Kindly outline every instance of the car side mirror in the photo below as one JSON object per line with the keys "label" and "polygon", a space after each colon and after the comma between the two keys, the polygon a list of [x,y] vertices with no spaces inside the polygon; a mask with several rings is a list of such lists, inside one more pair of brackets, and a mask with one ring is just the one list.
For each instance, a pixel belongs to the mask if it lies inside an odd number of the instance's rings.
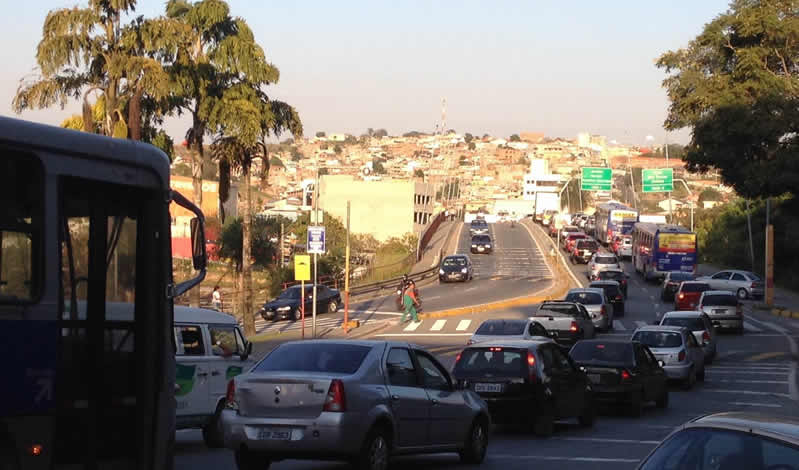
{"label": "car side mirror", "polygon": [[253,345],[252,342],[247,342],[244,349],[244,352],[240,354],[240,357],[242,361],[246,360],[252,353],[252,349]]}
{"label": "car side mirror", "polygon": [[204,225],[198,217],[195,217],[190,220],[192,251],[192,258],[193,268],[198,271],[205,269],[206,265],[206,241],[204,231]]}

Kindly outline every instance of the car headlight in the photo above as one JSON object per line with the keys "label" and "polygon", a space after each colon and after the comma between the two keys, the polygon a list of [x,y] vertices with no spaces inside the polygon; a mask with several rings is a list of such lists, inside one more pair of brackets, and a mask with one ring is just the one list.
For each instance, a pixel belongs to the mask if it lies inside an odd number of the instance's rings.
{"label": "car headlight", "polygon": [[471,246],[472,248],[476,248],[478,246],[476,244],[472,244]]}
{"label": "car headlight", "polygon": [[292,308],[289,306],[285,306],[277,308],[277,311],[281,311],[281,312],[290,310]]}
{"label": "car headlight", "polygon": [[446,272],[442,269],[440,269],[439,272],[440,275],[444,275],[445,273]]}
{"label": "car headlight", "polygon": [[486,244],[485,247],[487,248],[491,248],[491,245],[490,244]]}
{"label": "car headlight", "polygon": [[466,268],[464,268],[460,271],[464,274],[466,274],[468,271],[468,269]]}

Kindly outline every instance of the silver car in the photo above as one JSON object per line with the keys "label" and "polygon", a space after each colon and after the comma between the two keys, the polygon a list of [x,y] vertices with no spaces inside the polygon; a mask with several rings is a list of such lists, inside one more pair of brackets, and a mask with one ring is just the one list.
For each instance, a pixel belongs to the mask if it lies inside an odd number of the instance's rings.
{"label": "silver car", "polygon": [[662,365],[669,379],[682,381],[685,389],[691,389],[697,380],[703,381],[705,376],[705,367],[704,352],[691,331],[684,327],[672,326],[645,326],[637,329],[633,334],[632,340],[647,346],[657,359],[663,363]]}
{"label": "silver car", "polygon": [[710,319],[713,325],[718,328],[733,329],[738,335],[743,334],[744,330],[744,324],[742,305],[737,297],[734,293],[727,291],[706,291],[701,294],[697,308],[697,310],[703,311]]}
{"label": "silver car", "polygon": [[698,277],[697,280],[704,281],[708,283],[713,290],[726,290],[734,293],[742,300],[750,298],[762,298],[764,295],[764,284],[761,278],[757,275],[748,271],[738,270],[724,270],[709,276]]}
{"label": "silver car", "polygon": [[484,321],[477,329],[467,342],[467,345],[489,341],[524,340],[529,340],[546,338],[550,338],[550,334],[542,324],[532,319],[490,319]]}
{"label": "silver car", "polygon": [[588,265],[588,276],[590,280],[596,280],[598,272],[607,269],[622,269],[621,265],[617,256],[611,253],[603,252],[596,252],[594,255]]}
{"label": "silver car", "polygon": [[611,330],[613,326],[614,315],[613,308],[602,288],[575,288],[569,290],[564,300],[568,302],[574,302],[582,304],[587,310],[590,315],[595,328],[605,331]]}
{"label": "silver car", "polygon": [[458,452],[463,462],[481,463],[485,457],[491,423],[487,405],[475,392],[458,387],[444,367],[429,353],[408,343],[379,341],[315,340],[286,342],[278,346],[248,372],[232,379],[228,385],[226,409],[221,412],[225,446],[235,452],[235,460],[239,469],[265,469],[274,461],[285,459],[328,459],[353,461],[358,469],[386,470],[390,456],[397,454],[441,452]]}
{"label": "silver car", "polygon": [[704,312],[698,311],[672,311],[664,314],[660,321],[660,325],[665,326],[678,326],[688,328],[693,334],[699,345],[701,345],[704,352],[706,364],[711,364],[717,353],[717,336],[716,331],[709,318]]}

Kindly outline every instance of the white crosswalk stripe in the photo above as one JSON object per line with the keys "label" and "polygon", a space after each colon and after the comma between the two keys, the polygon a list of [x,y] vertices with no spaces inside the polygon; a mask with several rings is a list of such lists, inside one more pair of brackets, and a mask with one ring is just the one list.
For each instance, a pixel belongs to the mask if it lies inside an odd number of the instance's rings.
{"label": "white crosswalk stripe", "polygon": [[444,320],[437,320],[433,325],[430,330],[433,331],[441,331],[446,323],[448,321]]}
{"label": "white crosswalk stripe", "polygon": [[460,320],[456,328],[456,331],[466,331],[471,323],[471,320]]}
{"label": "white crosswalk stripe", "polygon": [[614,320],[613,325],[613,327],[615,330],[624,331],[626,330],[626,328],[621,321],[617,320]]}
{"label": "white crosswalk stripe", "polygon": [[410,322],[403,330],[403,331],[408,332],[413,332],[424,322],[420,321],[418,322]]}

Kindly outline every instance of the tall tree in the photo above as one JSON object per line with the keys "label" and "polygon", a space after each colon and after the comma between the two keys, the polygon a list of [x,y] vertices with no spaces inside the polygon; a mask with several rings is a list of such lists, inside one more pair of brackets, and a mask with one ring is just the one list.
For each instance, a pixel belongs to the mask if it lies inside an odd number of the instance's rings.
{"label": "tall tree", "polygon": [[778,0],[734,0],[727,11],[709,22],[700,34],[684,48],[667,52],[658,59],[657,66],[665,70],[668,76],[663,83],[671,102],[665,127],[672,130],[691,126],[693,134],[684,159],[690,171],[704,171],[711,168],[718,168],[724,182],[748,198],[777,195],[799,186],[799,169],[796,162],[797,96],[799,88],[799,18],[794,2]]}

